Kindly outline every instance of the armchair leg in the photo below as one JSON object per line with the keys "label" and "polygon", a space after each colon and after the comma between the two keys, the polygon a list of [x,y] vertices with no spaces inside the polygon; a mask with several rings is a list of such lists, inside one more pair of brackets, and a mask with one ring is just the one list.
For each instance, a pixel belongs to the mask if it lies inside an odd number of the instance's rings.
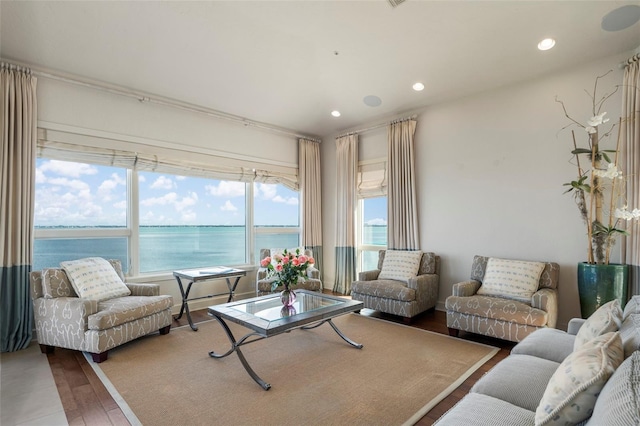
{"label": "armchair leg", "polygon": [[53,346],[41,344],[39,345],[40,347],[41,353],[46,354],[50,354],[54,352],[55,347]]}
{"label": "armchair leg", "polygon": [[450,336],[454,337],[458,337],[459,333],[459,331],[458,329],[448,328],[448,332]]}
{"label": "armchair leg", "polygon": [[164,335],[169,334],[171,327],[170,323],[169,325],[166,326],[159,329],[159,333],[162,335]]}
{"label": "armchair leg", "polygon": [[410,325],[412,321],[412,318],[410,317],[403,317],[402,320],[403,318],[403,323],[407,325]]}
{"label": "armchair leg", "polygon": [[93,362],[98,363],[100,363],[107,360],[108,356],[108,351],[103,352],[98,354],[94,353],[91,353],[92,358]]}

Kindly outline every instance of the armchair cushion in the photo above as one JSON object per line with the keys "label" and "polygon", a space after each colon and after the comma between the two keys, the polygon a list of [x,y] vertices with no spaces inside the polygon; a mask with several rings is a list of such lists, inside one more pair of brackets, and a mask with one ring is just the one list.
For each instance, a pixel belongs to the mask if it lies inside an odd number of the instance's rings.
{"label": "armchair cushion", "polygon": [[542,310],[534,308],[525,303],[514,300],[495,297],[483,296],[476,295],[468,297],[451,296],[446,299],[445,306],[447,311],[482,318],[486,318],[503,321],[509,323],[528,325],[539,327],[546,326],[548,318],[548,313]]}
{"label": "armchair cushion", "polygon": [[602,335],[588,342],[579,350],[575,351],[564,360],[550,379],[544,394],[536,411],[535,422],[536,426],[576,424],[588,418],[592,413],[597,397],[609,378],[623,361],[623,349],[620,334],[611,332]]}
{"label": "armchair cushion", "polygon": [[373,281],[354,281],[351,288],[352,292],[358,293],[364,295],[409,302],[415,300],[416,296],[416,290],[409,287],[401,282],[394,280],[377,280]]}
{"label": "armchair cushion", "polygon": [[88,317],[88,329],[93,330],[105,330],[120,325],[138,318],[143,318],[148,316],[171,308],[172,304],[172,296],[164,295],[162,296],[130,296],[108,299],[98,303],[98,312]]}
{"label": "armchair cushion", "polygon": [[383,280],[397,280],[407,283],[409,279],[416,276],[421,264],[422,255],[422,251],[386,250],[381,272],[380,273],[378,279]]}
{"label": "armchair cushion", "polygon": [[544,267],[545,263],[493,258],[489,258],[482,283],[478,291],[478,295],[494,296],[512,299],[527,303],[531,303],[531,298],[538,288],[540,276]]}
{"label": "armchair cushion", "polygon": [[102,258],[96,257],[69,261],[61,262],[61,267],[65,270],[74,289],[79,297],[101,301],[117,297],[127,296],[131,293],[129,289],[122,281],[110,262]]}
{"label": "armchair cushion", "polygon": [[605,333],[618,331],[622,321],[622,312],[619,300],[615,299],[606,303],[596,310],[585,322],[576,335],[574,346],[574,350],[578,350],[587,342]]}

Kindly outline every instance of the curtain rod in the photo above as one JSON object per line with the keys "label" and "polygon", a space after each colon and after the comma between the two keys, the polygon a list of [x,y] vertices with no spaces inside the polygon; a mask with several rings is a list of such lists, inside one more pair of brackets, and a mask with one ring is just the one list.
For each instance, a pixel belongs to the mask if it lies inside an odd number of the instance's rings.
{"label": "curtain rod", "polygon": [[619,64],[619,68],[623,69],[629,65],[640,60],[640,53],[638,53],[623,61]]}
{"label": "curtain rod", "polygon": [[44,68],[40,68],[14,61],[10,61],[0,58],[1,62],[30,69],[33,75],[58,81],[102,91],[113,94],[136,99],[142,103],[146,102],[174,108],[190,112],[195,112],[219,119],[230,121],[247,126],[251,126],[316,142],[321,143],[320,139],[301,134],[290,130],[259,122],[243,117],[196,105],[165,97],[155,95],[145,92],[130,89],[120,86],[102,82],[64,73],[58,73]]}
{"label": "curtain rod", "polygon": [[390,122],[381,123],[373,126],[353,131],[337,136],[336,139],[355,134],[357,134],[377,129],[393,124],[418,118],[416,114],[403,118],[397,119]]}

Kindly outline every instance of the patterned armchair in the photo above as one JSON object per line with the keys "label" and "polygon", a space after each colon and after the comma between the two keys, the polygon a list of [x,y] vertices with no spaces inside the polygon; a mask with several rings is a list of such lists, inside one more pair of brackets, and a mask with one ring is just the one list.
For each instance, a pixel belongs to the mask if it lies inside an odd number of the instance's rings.
{"label": "patterned armchair", "polygon": [[[256,283],[256,288],[257,296],[266,295],[284,290],[283,286],[279,286],[274,290],[272,292],[272,282],[276,279],[267,277],[268,269],[260,267],[257,272]],[[299,279],[298,283],[294,289],[304,289],[312,291],[323,292],[323,285],[320,279],[320,271],[314,267],[309,267],[307,270],[307,276],[306,280]],[[272,255],[271,254],[271,249],[260,249],[260,260]],[[304,254],[309,257],[313,255],[311,250],[305,250]]]}
{"label": "patterned armchair", "polygon": [[[42,353],[52,353],[55,347],[60,347],[88,352],[92,355],[93,361],[98,363],[107,360],[108,350],[124,343],[159,330],[161,335],[169,333],[172,321],[171,309],[173,301],[170,295],[159,295],[159,286],[155,284],[126,284],[132,295],[100,301],[78,297],[65,271],[57,268],[31,272],[30,279],[37,337]],[[120,277],[124,282],[124,275],[119,261],[109,260]]]}
{"label": "patterned armchair", "polygon": [[543,262],[542,271],[537,282],[537,289],[533,290],[533,295],[526,300],[516,300],[507,295],[483,295],[478,293],[485,277],[489,257],[475,256],[473,261],[470,280],[453,285],[453,295],[448,297],[445,302],[447,321],[450,335],[457,337],[460,330],[516,342],[520,342],[523,338],[540,328],[555,328],[557,320],[557,289],[559,278],[559,264],[551,262]]}
{"label": "patterned armchair", "polygon": [[359,279],[351,284],[351,299],[365,302],[363,307],[403,317],[405,323],[410,322],[411,318],[423,312],[436,306],[439,288],[440,257],[431,252],[424,252],[419,260],[417,274],[405,282],[393,279],[379,279],[385,259],[386,250],[380,250],[377,269],[359,273]]}

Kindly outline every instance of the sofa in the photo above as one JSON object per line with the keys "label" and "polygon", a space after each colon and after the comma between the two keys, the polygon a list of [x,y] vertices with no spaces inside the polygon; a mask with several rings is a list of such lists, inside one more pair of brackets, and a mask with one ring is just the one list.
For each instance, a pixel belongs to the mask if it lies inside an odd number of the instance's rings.
{"label": "sofa", "polygon": [[409,323],[413,317],[427,310],[435,308],[438,296],[439,284],[440,257],[431,252],[396,250],[380,250],[377,269],[360,272],[357,280],[351,283],[351,296],[353,300],[362,301],[365,308],[403,317],[404,323]]}
{"label": "sofa", "polygon": [[516,342],[520,341],[533,332],[542,328],[552,328],[556,327],[558,308],[557,297],[557,288],[559,280],[559,265],[554,262],[535,262],[519,260],[492,258],[476,255],[472,262],[470,280],[454,284],[451,295],[445,301],[447,327],[450,335],[457,336],[460,330]]}
{"label": "sofa", "polygon": [[[272,290],[272,282],[278,278],[268,276],[268,269],[264,267],[260,267],[257,272],[256,281],[256,292],[257,296],[261,296],[283,291],[285,287],[281,285]],[[307,268],[307,275],[306,279],[299,279],[295,289],[302,289],[319,292],[323,292],[323,285],[320,276],[320,272],[315,265]],[[264,259],[272,256],[278,253],[282,254],[283,249],[260,249],[260,259]],[[300,249],[301,253],[308,257],[313,257],[312,251]],[[296,253],[296,249],[288,249],[288,252]]]}
{"label": "sofa", "polygon": [[604,305],[587,319],[571,319],[567,332],[551,328],[538,330],[530,334],[513,348],[510,355],[485,374],[472,388],[470,392],[436,422],[437,426],[468,425],[516,425],[554,425],[623,426],[640,425],[640,296],[634,296],[622,312],[618,300]]}
{"label": "sofa", "polygon": [[52,268],[31,272],[30,278],[37,339],[43,353],[50,353],[57,347],[89,352],[93,361],[98,363],[106,360],[110,349],[142,336],[158,331],[162,334],[169,333],[172,321],[171,309],[174,301],[170,295],[160,295],[159,285],[153,284],[138,284],[124,283],[124,276],[119,260],[109,260],[107,265],[113,269],[126,288],[125,295],[100,300],[79,297],[64,268]]}

